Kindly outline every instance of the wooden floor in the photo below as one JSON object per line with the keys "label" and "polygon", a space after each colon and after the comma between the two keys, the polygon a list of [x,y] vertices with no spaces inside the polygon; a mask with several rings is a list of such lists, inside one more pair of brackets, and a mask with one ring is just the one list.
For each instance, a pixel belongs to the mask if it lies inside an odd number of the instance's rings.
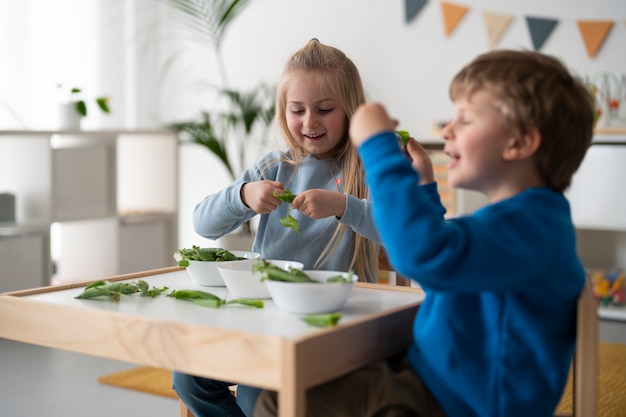
{"label": "wooden floor", "polygon": [[[0,417],[113,417],[178,417],[178,404],[176,400],[99,384],[97,380],[98,376],[131,368],[132,364],[102,359],[58,350],[20,343],[0,338]],[[600,330],[600,339],[608,342],[626,344],[626,322],[611,322],[601,321]]]}

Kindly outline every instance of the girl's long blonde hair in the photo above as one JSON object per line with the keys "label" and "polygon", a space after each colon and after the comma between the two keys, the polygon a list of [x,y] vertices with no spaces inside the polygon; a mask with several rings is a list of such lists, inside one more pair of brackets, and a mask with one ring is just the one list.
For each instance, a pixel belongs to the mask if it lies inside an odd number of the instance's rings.
{"label": "girl's long blonde hair", "polygon": [[[318,86],[336,100],[343,108],[347,116],[344,137],[338,145],[338,153],[336,159],[339,163],[343,179],[343,191],[360,199],[368,198],[368,191],[365,184],[362,166],[356,150],[349,138],[349,121],[359,105],[365,102],[365,94],[359,73],[353,62],[341,51],[335,48],[321,43],[316,39],[312,39],[288,60],[277,86],[276,103],[276,115],[279,127],[290,149],[290,155],[283,160],[297,166],[305,153],[297,140],[290,135],[286,120],[286,101],[287,91],[292,79],[303,74],[315,76]],[[356,273],[361,281],[376,280],[378,273],[378,248],[375,243],[353,232],[354,249],[350,266]],[[334,253],[342,237],[348,230],[347,226],[339,224],[332,238],[318,259],[316,265],[323,265]]]}

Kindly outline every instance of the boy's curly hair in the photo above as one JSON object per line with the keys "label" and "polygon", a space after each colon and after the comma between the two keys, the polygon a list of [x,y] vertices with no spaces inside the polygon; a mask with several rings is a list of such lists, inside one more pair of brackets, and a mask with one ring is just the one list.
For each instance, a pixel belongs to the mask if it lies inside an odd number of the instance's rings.
{"label": "boy's curly hair", "polygon": [[541,144],[535,155],[538,171],[546,186],[561,193],[569,187],[573,175],[581,163],[592,140],[594,123],[594,100],[589,90],[581,80],[571,74],[557,58],[537,52],[509,50],[497,50],[480,55],[463,68],[452,80],[449,92],[453,101],[461,97],[469,97],[478,91],[487,91],[492,94],[496,105],[508,124],[517,134],[522,135],[536,128],[541,136]]}

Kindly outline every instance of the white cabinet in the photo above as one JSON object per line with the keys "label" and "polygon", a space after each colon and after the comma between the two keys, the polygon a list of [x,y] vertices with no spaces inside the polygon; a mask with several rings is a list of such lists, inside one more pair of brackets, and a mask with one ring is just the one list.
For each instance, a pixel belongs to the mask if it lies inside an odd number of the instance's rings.
{"label": "white cabinet", "polygon": [[0,131],[0,193],[15,194],[15,222],[0,224],[0,292],[56,283],[63,283],[173,265],[171,255],[177,249],[178,187],[178,138],[174,132],[166,131]]}
{"label": "white cabinet", "polygon": [[571,187],[566,194],[571,204],[573,219],[578,231],[578,248],[583,262],[587,268],[602,268],[617,267],[626,268],[626,186],[626,135],[596,135],[593,143],[573,179]]}

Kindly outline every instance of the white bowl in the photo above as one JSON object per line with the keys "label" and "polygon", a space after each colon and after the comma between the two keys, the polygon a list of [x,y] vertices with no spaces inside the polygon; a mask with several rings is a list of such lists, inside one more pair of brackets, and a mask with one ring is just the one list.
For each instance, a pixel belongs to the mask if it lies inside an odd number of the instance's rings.
{"label": "white bowl", "polygon": [[358,279],[357,275],[352,275],[352,282],[348,283],[327,283],[326,280],[331,277],[339,275],[346,277],[348,276],[348,272],[313,270],[306,270],[302,272],[320,283],[299,283],[268,280],[264,281],[275,304],[281,310],[289,313],[300,314],[318,314],[329,313],[341,310],[347,301],[353,288],[354,284]]}
{"label": "white bowl", "polygon": [[[261,281],[263,274],[259,271],[253,270],[253,267],[259,260],[245,260],[247,261],[220,263],[217,268],[229,292],[238,297],[242,298],[265,299],[272,298],[265,283]],[[303,264],[299,262],[280,260],[268,260],[268,262],[273,264],[286,271],[289,267],[301,270],[303,269]]]}
{"label": "white bowl", "polygon": [[230,251],[234,256],[246,258],[242,260],[224,261],[189,261],[189,265],[186,269],[190,277],[198,284],[204,286],[208,286],[221,287],[225,286],[224,280],[222,278],[217,267],[223,264],[230,264],[245,263],[250,260],[260,258],[260,254],[255,252],[245,251]]}

